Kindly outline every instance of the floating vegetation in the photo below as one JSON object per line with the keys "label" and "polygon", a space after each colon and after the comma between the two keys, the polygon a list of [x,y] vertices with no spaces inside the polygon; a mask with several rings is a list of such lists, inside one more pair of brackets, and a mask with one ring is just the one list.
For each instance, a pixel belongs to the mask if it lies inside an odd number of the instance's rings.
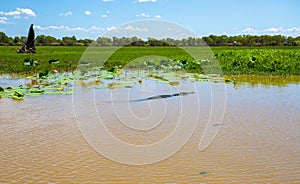
{"label": "floating vegetation", "polygon": [[44,93],[45,91],[44,90],[36,89],[32,89],[31,88],[30,93]]}
{"label": "floating vegetation", "polygon": [[[17,100],[22,100],[27,97],[37,97],[45,95],[69,95],[73,94],[73,87],[76,86],[76,90],[81,88],[94,89],[106,89],[129,88],[134,88],[135,85],[143,85],[143,80],[150,80],[172,86],[180,86],[182,80],[217,82],[231,83],[233,79],[224,79],[218,75],[209,75],[190,73],[171,72],[161,71],[146,71],[121,69],[117,66],[106,70],[101,67],[93,67],[92,69],[81,71],[76,71],[68,73],[58,73],[58,71],[41,70],[38,74],[23,78],[23,84],[4,86],[0,86],[0,98],[11,98]],[[185,95],[184,93],[179,95]]]}
{"label": "floating vegetation", "polygon": [[50,64],[56,64],[60,62],[59,59],[52,59],[47,62]]}
{"label": "floating vegetation", "polygon": [[39,64],[39,62],[35,60],[27,58],[26,58],[23,63],[25,66],[38,66]]}
{"label": "floating vegetation", "polygon": [[168,83],[172,86],[178,86],[180,83],[176,81],[172,81]]}
{"label": "floating vegetation", "polygon": [[[44,95],[68,95],[72,94],[72,86],[71,84],[70,86],[68,82],[72,79],[69,78],[69,74],[50,74],[49,72],[43,71],[38,74],[39,75],[33,76],[29,76],[24,79],[23,84],[16,86],[12,86],[0,87],[0,97],[3,98],[10,98],[16,100],[23,100],[26,96],[31,97],[38,97]],[[41,73],[45,74],[41,76],[40,73]],[[9,80],[12,81],[12,79]]]}
{"label": "floating vegetation", "polygon": [[48,75],[49,71],[45,69],[41,70],[39,74],[39,78],[42,78]]}
{"label": "floating vegetation", "polygon": [[89,66],[90,64],[90,62],[86,62],[83,61],[79,62],[79,65],[82,66]]}
{"label": "floating vegetation", "polygon": [[18,91],[14,91],[13,95],[12,96],[13,99],[16,100],[23,100],[24,96],[25,96],[24,93]]}
{"label": "floating vegetation", "polygon": [[234,82],[230,79],[225,78],[225,80],[224,78],[225,83],[230,83]]}

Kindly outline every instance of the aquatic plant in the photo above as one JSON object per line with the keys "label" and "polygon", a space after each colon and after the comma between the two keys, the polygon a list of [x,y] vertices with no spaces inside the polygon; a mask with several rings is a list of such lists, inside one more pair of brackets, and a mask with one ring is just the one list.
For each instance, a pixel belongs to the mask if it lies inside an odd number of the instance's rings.
{"label": "aquatic plant", "polygon": [[28,58],[26,58],[23,63],[25,66],[38,66],[39,64],[39,62],[35,60]]}
{"label": "aquatic plant", "polygon": [[43,78],[48,75],[49,71],[46,69],[44,69],[40,71],[38,76],[40,77],[38,78]]}
{"label": "aquatic plant", "polygon": [[50,64],[56,64],[60,62],[59,59],[52,59],[47,62]]}
{"label": "aquatic plant", "polygon": [[[73,86],[79,86],[82,88],[106,89],[125,88],[132,88],[136,85],[142,85],[144,80],[153,80],[157,82],[172,86],[179,86],[181,80],[202,81],[212,81],[229,83],[233,80],[227,79],[223,79],[218,75],[190,74],[184,74],[184,76],[175,72],[153,71],[155,72],[142,72],[138,70],[132,70],[125,72],[117,67],[108,70],[104,70],[99,67],[97,71],[96,68],[83,72],[79,71],[68,73],[51,73],[47,70],[40,72],[38,76],[35,75],[26,77],[27,82],[18,86],[14,86],[0,87],[0,94],[1,98],[11,98],[17,100],[22,100],[27,96],[32,97],[36,97],[44,95],[69,95],[73,93]],[[115,78],[116,74],[118,77],[117,81]],[[206,80],[199,80],[204,79]]]}

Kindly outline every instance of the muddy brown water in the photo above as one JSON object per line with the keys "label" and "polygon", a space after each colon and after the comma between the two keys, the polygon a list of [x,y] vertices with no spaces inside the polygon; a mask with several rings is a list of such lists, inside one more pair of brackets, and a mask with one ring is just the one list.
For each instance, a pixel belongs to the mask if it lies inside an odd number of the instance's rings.
{"label": "muddy brown water", "polygon": [[[269,83],[256,81],[251,79],[250,83],[245,80],[237,85],[230,84],[226,86],[226,107],[224,119],[221,123],[219,132],[207,149],[200,151],[198,145],[204,130],[211,109],[210,82],[195,83],[198,93],[182,97],[174,97],[166,99],[164,103],[168,107],[167,117],[157,128],[146,131],[133,130],[121,124],[114,112],[107,104],[111,104],[101,94],[110,92],[106,89],[95,90],[95,108],[105,114],[103,118],[109,131],[120,139],[132,144],[149,144],[159,141],[171,133],[176,126],[176,116],[178,109],[174,108],[180,100],[192,100],[196,98],[200,99],[199,121],[193,135],[180,150],[168,158],[156,163],[147,165],[128,165],[119,163],[106,158],[93,149],[83,137],[76,122],[72,100],[72,96],[46,96],[35,98],[27,98],[22,102],[16,102],[9,99],[0,99],[0,183],[300,183],[300,113],[300,81],[287,81],[282,86],[282,81]],[[144,118],[151,113],[146,102],[133,105],[133,110]],[[198,108],[190,106],[188,110],[192,111]],[[114,89],[120,92],[131,89]],[[164,109],[154,109],[160,111],[164,111],[166,106],[160,106]],[[116,100],[116,104],[124,102]],[[78,99],[84,102],[88,99]]]}

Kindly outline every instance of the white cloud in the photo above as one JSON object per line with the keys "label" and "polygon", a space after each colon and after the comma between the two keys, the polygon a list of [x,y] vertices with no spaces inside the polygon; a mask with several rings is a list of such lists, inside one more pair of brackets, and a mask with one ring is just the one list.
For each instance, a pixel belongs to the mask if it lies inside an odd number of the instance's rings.
{"label": "white cloud", "polygon": [[0,24],[7,24],[8,23],[7,20],[8,20],[7,17],[0,17]]}
{"label": "white cloud", "polygon": [[137,0],[137,2],[141,3],[148,2],[156,2],[158,0]]}
{"label": "white cloud", "polygon": [[111,31],[124,32],[146,32],[149,30],[146,28],[135,27],[131,25],[127,25],[126,27],[118,27],[112,26],[107,28],[107,31]]}
{"label": "white cloud", "polygon": [[288,28],[285,29],[281,27],[269,27],[271,28],[262,29],[262,30],[251,28],[247,28],[243,30],[241,34],[259,35],[280,35],[291,36],[295,36],[300,35],[300,27],[296,27]]}
{"label": "white cloud", "polygon": [[89,16],[90,15],[94,14],[95,13],[88,10],[84,12],[85,14]]}
{"label": "white cloud", "polygon": [[264,30],[267,32],[274,32],[274,33],[284,30],[282,28],[278,28],[272,27]]}
{"label": "white cloud", "polygon": [[101,14],[100,16],[103,18],[108,18],[108,14],[111,12],[108,10],[106,10],[105,13]]}
{"label": "white cloud", "polygon": [[118,29],[114,26],[110,26],[112,27],[108,27],[107,30],[108,31],[114,31]]}
{"label": "white cloud", "polygon": [[62,26],[54,25],[46,26],[34,25],[34,29],[35,29],[37,35],[51,35],[55,37],[59,37],[76,35],[76,37],[85,39],[86,38],[94,39],[101,35],[107,31],[107,29],[103,27],[94,26],[88,27],[76,27]]}
{"label": "white cloud", "polygon": [[16,8],[16,10],[14,11],[10,11],[6,12],[0,11],[0,15],[10,16],[14,16],[14,18],[20,18],[21,15],[22,17],[22,15],[28,18],[28,16],[30,17],[34,17],[36,16],[35,11],[34,13],[31,9],[25,8]]}
{"label": "white cloud", "polygon": [[18,11],[22,12],[20,13],[28,16],[33,16],[33,17],[37,15],[30,9],[24,8],[17,8],[17,12]]}
{"label": "white cloud", "polygon": [[58,14],[61,16],[71,16],[72,14],[72,12],[70,11],[67,12]]}
{"label": "white cloud", "polygon": [[149,29],[145,28],[134,27],[130,25],[129,25],[125,27],[124,30],[129,31],[136,31],[143,32],[148,30]]}
{"label": "white cloud", "polygon": [[101,0],[104,2],[113,2],[115,0]]}
{"label": "white cloud", "polygon": [[252,28],[247,28],[245,29],[241,32],[251,34],[255,34],[256,30]]}
{"label": "white cloud", "polygon": [[66,31],[70,32],[74,31],[87,32],[93,32],[93,33],[97,32],[101,32],[105,31],[105,29],[101,27],[93,26],[89,28],[76,27],[60,26],[48,26],[44,27],[37,25],[35,25],[34,28],[38,31],[46,31],[53,30]]}
{"label": "white cloud", "polygon": [[150,16],[151,15],[144,13],[139,14],[135,15],[138,17],[144,17],[149,18]]}
{"label": "white cloud", "polygon": [[154,17],[158,19],[162,18],[161,17],[160,15],[155,15]]}

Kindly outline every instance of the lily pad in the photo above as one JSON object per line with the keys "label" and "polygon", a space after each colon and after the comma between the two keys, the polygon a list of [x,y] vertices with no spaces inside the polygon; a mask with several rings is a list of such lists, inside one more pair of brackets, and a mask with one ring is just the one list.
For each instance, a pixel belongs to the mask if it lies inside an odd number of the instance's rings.
{"label": "lily pad", "polygon": [[42,93],[29,93],[25,95],[27,96],[34,97],[38,97],[42,96]]}
{"label": "lily pad", "polygon": [[90,64],[90,62],[86,62],[82,61],[79,63],[81,66],[89,66]]}
{"label": "lily pad", "polygon": [[32,59],[26,58],[23,63],[25,66],[38,66],[39,64],[39,62]]}
{"label": "lily pad", "polygon": [[188,63],[188,61],[186,60],[179,60],[178,63],[184,66],[186,66]]}
{"label": "lily pad", "polygon": [[107,70],[108,72],[115,73],[118,71],[118,67],[116,66],[114,67],[113,67]]}
{"label": "lily pad", "polygon": [[233,81],[229,79],[225,79],[225,83],[232,83]]}
{"label": "lily pad", "polygon": [[12,90],[13,88],[14,87],[9,86],[5,88],[8,90]]}
{"label": "lily pad", "polygon": [[23,100],[24,98],[25,97],[21,97],[13,95],[12,98],[12,99],[17,100]]}
{"label": "lily pad", "polygon": [[172,81],[168,83],[172,86],[178,86],[180,83],[176,81]]}
{"label": "lily pad", "polygon": [[58,91],[52,92],[54,91],[48,91],[50,92],[45,92],[46,95],[71,95],[72,93],[72,91]]}
{"label": "lily pad", "polygon": [[24,87],[24,85],[20,85],[19,88],[22,89],[29,89],[30,87],[25,85]]}
{"label": "lily pad", "polygon": [[24,97],[25,96],[24,93],[17,91],[15,91],[13,95],[13,96],[20,97]]}
{"label": "lily pad", "polygon": [[99,85],[101,86],[96,86],[95,89],[107,89],[109,87],[105,86]]}
{"label": "lily pad", "polygon": [[31,88],[30,93],[44,93],[45,91],[44,90],[36,89],[32,89]]}
{"label": "lily pad", "polygon": [[48,75],[49,71],[45,69],[43,70],[41,70],[39,74],[39,78],[42,78]]}
{"label": "lily pad", "polygon": [[52,59],[47,62],[50,64],[56,64],[60,62],[58,59]]}
{"label": "lily pad", "polygon": [[57,91],[64,91],[64,88],[60,87],[56,88]]}

